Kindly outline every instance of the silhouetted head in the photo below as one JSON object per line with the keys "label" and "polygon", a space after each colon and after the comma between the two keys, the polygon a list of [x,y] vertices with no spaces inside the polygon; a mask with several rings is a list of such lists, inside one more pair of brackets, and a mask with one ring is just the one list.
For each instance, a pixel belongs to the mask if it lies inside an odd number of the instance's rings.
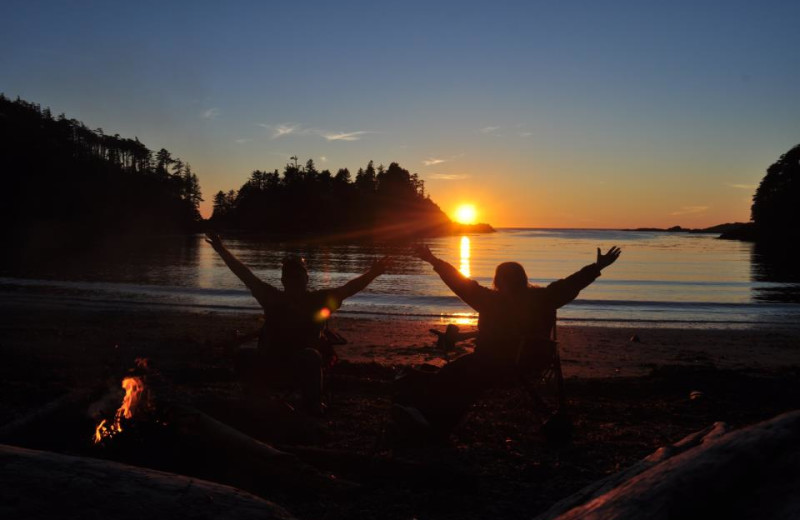
{"label": "silhouetted head", "polygon": [[495,272],[494,281],[494,287],[499,291],[503,293],[514,293],[524,291],[528,286],[528,278],[523,266],[516,262],[506,262],[498,265]]}
{"label": "silhouetted head", "polygon": [[288,257],[283,260],[282,267],[282,273],[281,280],[284,287],[287,291],[304,291],[307,287],[309,279],[308,272],[306,267],[305,260],[301,257]]}

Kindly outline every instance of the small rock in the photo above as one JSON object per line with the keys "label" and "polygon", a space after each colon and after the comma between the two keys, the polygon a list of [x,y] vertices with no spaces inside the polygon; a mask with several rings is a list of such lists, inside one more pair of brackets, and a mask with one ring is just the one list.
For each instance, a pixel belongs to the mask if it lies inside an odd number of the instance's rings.
{"label": "small rock", "polygon": [[706,396],[705,395],[702,391],[691,391],[689,395],[690,400],[697,400],[702,399]]}
{"label": "small rock", "polygon": [[630,337],[629,341],[632,342],[638,343],[641,342],[641,341],[638,335],[636,334],[635,334]]}

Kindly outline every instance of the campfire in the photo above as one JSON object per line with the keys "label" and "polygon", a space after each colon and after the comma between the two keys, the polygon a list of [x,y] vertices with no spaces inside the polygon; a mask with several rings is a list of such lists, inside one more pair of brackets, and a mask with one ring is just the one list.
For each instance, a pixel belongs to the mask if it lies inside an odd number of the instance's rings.
{"label": "campfire", "polygon": [[94,439],[95,444],[102,442],[104,439],[108,439],[123,431],[122,421],[133,418],[133,411],[138,405],[145,387],[142,378],[138,377],[125,377],[122,381],[122,388],[125,389],[125,395],[121,406],[117,409],[114,420],[111,424],[107,424],[108,420],[104,419],[99,423],[95,430]]}
{"label": "campfire", "polygon": [[[351,488],[351,484],[307,463],[295,455],[275,448],[210,416],[189,404],[151,367],[146,359],[137,359],[135,365],[112,384],[74,390],[0,431],[0,443],[44,450],[51,455],[34,455],[47,458],[63,452],[95,465],[92,475],[111,475],[110,481],[99,477],[104,482],[122,482],[132,478],[130,485],[135,487],[141,478],[122,475],[119,463],[168,473],[147,481],[164,480],[169,489],[177,489],[181,475],[232,486],[272,499],[311,489],[333,494]],[[284,407],[280,407],[281,415],[272,416],[271,426],[274,430],[287,419]],[[259,405],[254,412],[262,420],[268,409]],[[78,471],[74,463],[68,463],[68,471]]]}
{"label": "campfire", "polygon": [[[96,427],[93,439],[93,444],[100,444],[109,440],[124,430],[123,426],[135,416],[148,416],[152,414],[153,408],[153,402],[151,398],[150,390],[146,383],[147,372],[150,368],[147,358],[137,358],[135,362],[136,368],[131,371],[137,374],[122,378],[121,386],[125,392],[121,405],[117,408],[113,420],[102,419]],[[160,421],[155,421],[161,424],[166,424]],[[146,417],[147,421],[153,417]]]}

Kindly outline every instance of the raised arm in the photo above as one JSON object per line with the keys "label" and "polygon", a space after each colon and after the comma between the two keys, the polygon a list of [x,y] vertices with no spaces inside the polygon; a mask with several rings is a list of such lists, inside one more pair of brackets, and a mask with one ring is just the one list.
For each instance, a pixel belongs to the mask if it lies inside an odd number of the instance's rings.
{"label": "raised arm", "polygon": [[466,277],[452,265],[434,256],[426,245],[420,245],[415,248],[416,255],[422,260],[432,265],[434,269],[446,285],[460,298],[471,307],[480,312],[481,309],[491,297],[493,291],[482,286],[475,281]]}
{"label": "raised arm", "polygon": [[206,240],[221,257],[229,268],[250,290],[254,294],[259,290],[263,290],[265,286],[273,287],[260,279],[246,266],[240,261],[226,248],[217,234],[213,232],[208,232]]}
{"label": "raised arm", "polygon": [[606,254],[602,254],[601,249],[597,249],[597,262],[586,266],[577,272],[563,279],[553,282],[547,286],[546,290],[551,304],[556,308],[563,306],[575,299],[582,290],[593,282],[601,274],[601,270],[615,262],[620,255],[621,251],[618,247],[614,246]]}
{"label": "raised arm", "polygon": [[334,290],[337,296],[340,301],[356,294],[365,288],[376,278],[385,272],[390,262],[389,257],[384,257],[379,260],[374,262],[371,268],[365,273],[351,280],[344,285]]}

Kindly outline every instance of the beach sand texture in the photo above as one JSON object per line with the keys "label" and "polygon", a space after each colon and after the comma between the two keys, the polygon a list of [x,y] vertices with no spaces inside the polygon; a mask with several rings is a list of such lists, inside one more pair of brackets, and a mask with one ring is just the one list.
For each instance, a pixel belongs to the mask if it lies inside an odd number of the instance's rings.
{"label": "beach sand texture", "polygon": [[[379,444],[390,406],[391,382],[397,366],[427,362],[440,365],[444,361],[435,355],[428,329],[442,324],[424,321],[335,318],[331,325],[351,342],[338,349],[342,362],[330,372],[334,398],[326,418],[300,433],[278,432],[250,416],[246,421],[235,413],[247,401],[232,371],[232,352],[261,325],[255,314],[104,310],[8,303],[2,306],[0,386],[4,397],[0,406],[0,423],[5,424],[74,389],[106,384],[113,387],[137,357],[148,357],[161,373],[171,398],[189,403],[255,437],[280,446],[298,448],[307,445],[359,457],[416,461],[429,469],[413,474],[374,474],[363,465],[328,461],[329,469],[349,480],[370,483],[371,492],[345,497],[288,500],[280,503],[299,518],[314,518],[324,510],[329,518],[457,518],[529,518],[596,479],[627,466],[658,448],[721,419],[740,427],[800,406],[800,333],[796,330],[687,330],[644,328],[560,327],[559,335],[570,410],[575,420],[575,441],[559,451],[546,445],[514,387],[495,390],[482,399],[456,431],[451,444],[442,450],[393,454]],[[448,483],[430,476],[445,471]],[[690,392],[701,392],[701,398],[690,399]]]}

